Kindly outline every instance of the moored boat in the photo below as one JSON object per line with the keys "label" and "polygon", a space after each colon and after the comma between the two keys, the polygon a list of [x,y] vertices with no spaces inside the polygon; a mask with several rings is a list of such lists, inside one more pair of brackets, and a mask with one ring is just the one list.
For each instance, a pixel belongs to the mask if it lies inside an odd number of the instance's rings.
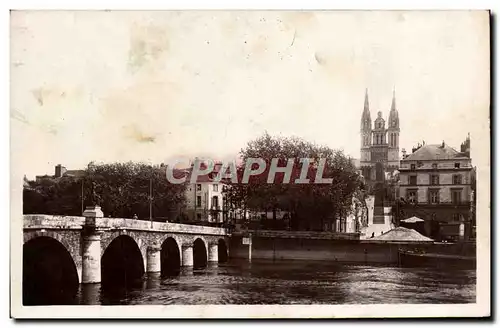
{"label": "moored boat", "polygon": [[440,267],[447,268],[454,267],[460,269],[476,269],[476,256],[465,256],[452,254],[430,253],[423,253],[407,250],[399,250],[399,264],[403,267]]}

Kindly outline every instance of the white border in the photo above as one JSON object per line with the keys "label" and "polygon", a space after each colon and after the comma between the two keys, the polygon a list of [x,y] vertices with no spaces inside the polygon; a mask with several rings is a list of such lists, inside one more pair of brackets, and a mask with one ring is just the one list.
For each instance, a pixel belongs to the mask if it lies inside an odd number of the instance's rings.
{"label": "white border", "polygon": [[[27,308],[14,306],[11,310],[11,314],[17,317],[60,318],[139,318],[191,318],[195,317],[214,318],[275,318],[279,317],[298,318],[306,318],[319,317],[323,318],[368,317],[391,317],[480,316],[489,314],[489,263],[478,263],[478,303],[461,305],[359,305],[319,306],[173,306],[114,306],[110,307],[96,306],[68,306],[34,307]],[[133,3],[122,1],[117,4],[107,1],[90,0],[80,2],[46,1],[43,5],[36,1],[16,1],[9,7],[15,9],[49,9],[54,8],[77,9],[223,9],[333,9],[485,9],[499,6],[497,1],[451,1],[427,0],[406,2],[392,1],[348,1],[287,1],[281,2],[260,0],[241,2],[212,2],[207,7],[207,2],[188,0],[171,2],[167,4],[148,0]],[[9,199],[10,189],[7,187],[2,189],[1,199],[4,203],[2,208],[6,210],[10,207]],[[21,222],[15,219],[15,211],[11,211],[12,217],[7,213],[3,217],[10,217],[11,229],[19,228]],[[1,119],[5,140],[9,140],[9,121]],[[488,215],[489,199],[480,200],[482,215]],[[19,255],[15,246],[11,251],[11,260],[14,265]],[[1,26],[8,41],[8,23]],[[487,251],[488,245],[478,245],[479,252]],[[8,239],[5,235],[3,250],[9,249]],[[7,100],[8,81],[7,79],[3,99]],[[6,150],[5,154],[9,153],[9,142],[2,143]],[[8,12],[4,11],[4,22],[8,22]],[[3,63],[8,63],[8,45],[5,57]],[[8,165],[4,176],[11,176]],[[2,66],[5,70],[1,76],[8,76],[6,66]],[[485,141],[484,148],[489,151],[489,144]],[[485,140],[489,140],[487,133],[485,133]],[[480,163],[479,159],[474,159],[475,163]],[[3,229],[6,234],[9,229]],[[16,239],[13,235],[12,243]],[[6,276],[2,281],[7,281]],[[8,104],[4,108],[10,108]]]}

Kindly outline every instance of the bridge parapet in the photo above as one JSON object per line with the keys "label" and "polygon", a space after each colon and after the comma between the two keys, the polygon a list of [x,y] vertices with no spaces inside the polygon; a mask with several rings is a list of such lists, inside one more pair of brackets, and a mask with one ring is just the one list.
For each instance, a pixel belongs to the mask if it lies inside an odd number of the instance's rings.
{"label": "bridge parapet", "polygon": [[46,215],[42,215],[36,214],[34,215],[23,215],[23,228],[26,229],[48,228],[57,229],[82,229],[85,223],[85,217],[73,216],[66,216]]}
{"label": "bridge parapet", "polygon": [[139,220],[120,218],[96,218],[96,228],[103,229],[124,228],[132,230],[138,230],[174,233],[200,234],[207,235],[227,235],[226,229],[222,228],[210,227],[175,223],[153,222],[143,220]]}
{"label": "bridge parapet", "polygon": [[[152,223],[148,221],[122,218],[95,218],[95,225],[96,229],[104,230],[115,229],[122,229],[161,232],[191,234],[214,235],[227,235],[226,229],[222,228],[173,223],[155,222]],[[24,220],[23,225],[25,229],[82,229],[85,224],[85,217],[71,216],[37,215],[24,215]]]}

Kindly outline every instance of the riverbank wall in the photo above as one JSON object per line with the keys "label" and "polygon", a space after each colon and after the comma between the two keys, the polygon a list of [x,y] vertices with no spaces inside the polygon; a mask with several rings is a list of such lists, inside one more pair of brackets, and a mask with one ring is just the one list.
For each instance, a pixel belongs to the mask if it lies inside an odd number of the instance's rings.
{"label": "riverbank wall", "polygon": [[251,236],[234,234],[230,237],[230,258],[248,259],[251,255],[251,259],[280,260],[312,260],[342,262],[349,262],[373,264],[397,264],[399,260],[398,249],[408,250],[419,249],[429,253],[433,253],[471,255],[475,255],[475,244],[463,244],[426,242],[399,242],[368,240],[361,240],[354,234],[345,234],[345,236],[326,235],[321,233],[299,233],[287,232],[286,234],[272,233],[255,233]]}

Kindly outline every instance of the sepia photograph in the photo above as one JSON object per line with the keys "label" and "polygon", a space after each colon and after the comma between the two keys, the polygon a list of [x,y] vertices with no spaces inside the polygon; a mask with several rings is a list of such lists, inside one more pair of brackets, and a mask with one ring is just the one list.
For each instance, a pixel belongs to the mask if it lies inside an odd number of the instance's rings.
{"label": "sepia photograph", "polygon": [[486,10],[401,10],[231,11],[11,10],[10,15],[10,249],[11,316],[15,318],[331,318],[490,317],[490,78],[490,12]]}

